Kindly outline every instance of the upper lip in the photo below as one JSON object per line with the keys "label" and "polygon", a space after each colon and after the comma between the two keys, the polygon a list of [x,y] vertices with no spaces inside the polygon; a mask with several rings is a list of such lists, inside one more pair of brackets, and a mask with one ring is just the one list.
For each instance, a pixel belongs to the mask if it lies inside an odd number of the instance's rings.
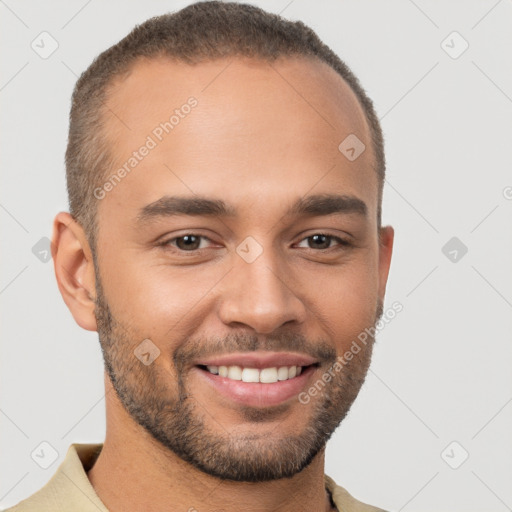
{"label": "upper lip", "polygon": [[241,352],[209,357],[202,360],[197,361],[195,365],[214,366],[237,366],[260,369],[263,368],[287,366],[308,366],[317,363],[317,360],[305,354],[286,352],[263,352]]}

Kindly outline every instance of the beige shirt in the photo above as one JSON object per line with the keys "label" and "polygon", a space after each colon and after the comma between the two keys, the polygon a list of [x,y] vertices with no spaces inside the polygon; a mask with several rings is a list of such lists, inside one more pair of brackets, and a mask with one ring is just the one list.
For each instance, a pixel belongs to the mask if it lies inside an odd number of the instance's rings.
{"label": "beige shirt", "polygon": [[[12,507],[3,512],[109,512],[96,493],[90,482],[86,473],[93,465],[102,448],[103,444],[75,444],[70,445],[65,458],[55,473],[45,486],[31,496]],[[324,475],[325,485],[331,496],[333,501],[339,512],[384,512],[383,510],[360,502],[354,498],[343,488],[339,486],[328,476]]]}

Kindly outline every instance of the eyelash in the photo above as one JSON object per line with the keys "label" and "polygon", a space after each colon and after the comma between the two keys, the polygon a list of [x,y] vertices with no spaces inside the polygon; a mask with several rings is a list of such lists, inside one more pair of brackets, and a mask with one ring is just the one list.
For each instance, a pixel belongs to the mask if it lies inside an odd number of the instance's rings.
{"label": "eyelash", "polygon": [[[193,233],[186,233],[186,234],[163,241],[160,245],[165,249],[171,247],[181,253],[196,254],[205,249],[194,249],[189,251],[183,250],[171,244],[180,239],[189,236],[193,236],[202,239],[211,241],[208,237],[201,235]],[[318,232],[308,236],[301,239],[299,243],[312,238],[317,235],[325,236],[331,240],[338,242],[338,247],[348,247],[352,245],[348,240],[341,238],[337,236],[326,233]],[[316,249],[308,247],[306,249],[316,252],[323,252],[328,251],[334,248],[335,247],[329,247],[325,249]]]}

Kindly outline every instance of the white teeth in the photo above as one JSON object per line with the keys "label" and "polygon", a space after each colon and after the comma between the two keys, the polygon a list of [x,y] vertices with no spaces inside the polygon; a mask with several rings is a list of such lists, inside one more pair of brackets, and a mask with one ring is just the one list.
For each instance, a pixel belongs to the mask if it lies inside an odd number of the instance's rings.
{"label": "white teeth", "polygon": [[228,372],[227,377],[234,380],[242,380],[242,368],[239,366],[229,366],[228,368]]}
{"label": "white teeth", "polygon": [[264,368],[260,370],[255,368],[243,368],[237,365],[229,366],[223,366],[207,365],[207,368],[210,373],[214,374],[234,380],[252,383],[258,382],[265,383],[273,383],[290,379],[300,375],[302,372],[302,367],[298,366],[289,366]]}
{"label": "white teeth", "polygon": [[289,374],[288,367],[284,366],[286,367],[280,367],[277,372],[277,374],[278,380],[282,381],[283,380],[287,380]]}
{"label": "white teeth", "polygon": [[260,379],[259,377],[260,382],[265,383],[273,383],[278,381],[277,368],[273,367],[274,368],[266,368],[261,370],[260,373]]}
{"label": "white teeth", "polygon": [[244,368],[242,372],[242,381],[245,382],[259,382],[259,375],[260,373],[258,369],[250,368]]}

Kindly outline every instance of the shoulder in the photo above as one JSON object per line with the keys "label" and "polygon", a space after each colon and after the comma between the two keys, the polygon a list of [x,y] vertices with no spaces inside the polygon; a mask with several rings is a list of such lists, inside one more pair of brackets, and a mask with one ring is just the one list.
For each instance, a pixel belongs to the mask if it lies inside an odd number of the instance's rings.
{"label": "shoulder", "polygon": [[3,512],[68,512],[72,510],[79,510],[83,512],[108,512],[108,511],[95,492],[85,472],[91,467],[102,448],[102,444],[74,444],[70,445],[64,459],[54,474],[46,484],[33,494],[12,507],[4,510]]}
{"label": "shoulder", "polygon": [[42,496],[40,491],[9,508],[2,511],[3,512],[52,512],[56,510],[51,502],[48,498],[48,496]]}
{"label": "shoulder", "polygon": [[340,486],[330,477],[328,475],[324,475],[324,479],[326,487],[330,492],[333,500],[339,512],[386,512],[385,510],[359,501],[350,494],[347,490]]}

